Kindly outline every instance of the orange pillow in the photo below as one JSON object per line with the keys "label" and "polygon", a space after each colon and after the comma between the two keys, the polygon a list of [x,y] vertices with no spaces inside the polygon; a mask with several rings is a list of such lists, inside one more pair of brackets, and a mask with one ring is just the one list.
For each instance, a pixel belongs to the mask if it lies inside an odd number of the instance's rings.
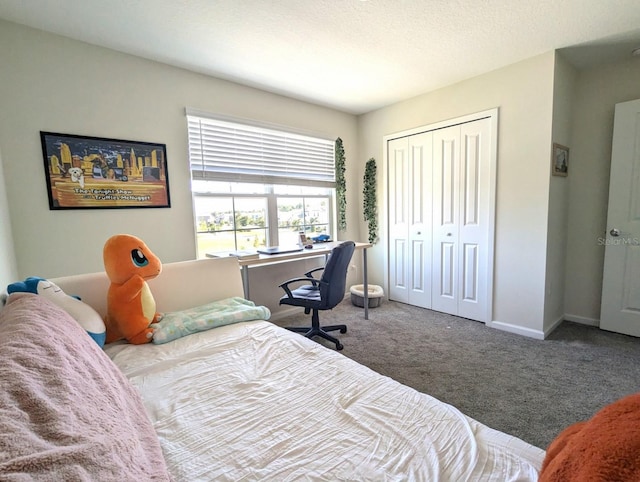
{"label": "orange pillow", "polygon": [[570,482],[574,481],[589,482],[640,481],[640,393],[623,398],[601,409],[588,421],[576,423],[564,429],[549,446],[540,473],[539,482],[548,482],[555,481]]}

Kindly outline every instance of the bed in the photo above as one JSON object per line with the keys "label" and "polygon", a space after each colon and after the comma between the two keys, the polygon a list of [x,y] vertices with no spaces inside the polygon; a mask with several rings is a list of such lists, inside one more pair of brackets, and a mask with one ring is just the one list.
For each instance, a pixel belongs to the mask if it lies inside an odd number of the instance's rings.
{"label": "bed", "polygon": [[[105,387],[92,382],[76,394],[48,394],[43,398],[62,396],[60,404],[69,410],[49,414],[57,427],[67,427],[65,417],[82,422],[75,432],[39,445],[30,453],[28,448],[3,452],[17,436],[30,441],[37,428],[25,410],[38,410],[37,404],[17,410],[6,406],[19,403],[20,397],[34,397],[21,388],[35,375],[32,368],[19,375],[13,399],[5,394],[0,402],[0,474],[15,474],[16,467],[46,479],[62,473],[66,480],[166,480],[184,481],[335,480],[356,481],[536,481],[545,452],[505,433],[498,432],[464,415],[457,409],[381,375],[328,348],[265,320],[242,321],[184,336],[165,344],[133,345],[118,341],[100,349],[64,312],[36,295],[25,295],[0,311],[0,357],[21,353],[43,352],[39,363],[46,366],[46,357],[69,357],[70,362],[56,362],[56,370],[41,366],[45,372],[39,391],[59,383],[58,378],[73,379],[75,370],[83,369],[83,377],[108,378],[115,394],[104,395]],[[173,312],[243,294],[240,273],[236,259],[218,258],[166,264],[161,275],[149,283],[160,312]],[[53,279],[66,293],[76,294],[104,315],[108,282],[104,272]],[[108,409],[96,426],[78,414],[88,402],[96,412],[104,402]],[[100,448],[94,456],[72,457],[73,449],[92,444]],[[5,349],[18,326],[21,330],[13,351]],[[116,466],[106,463],[115,448],[122,463]],[[0,365],[3,384],[16,375],[14,363],[11,375]],[[52,329],[44,335],[28,327],[45,324]],[[65,333],[53,338],[51,333],[63,326]],[[97,359],[100,365],[87,373]],[[40,430],[36,438],[47,438]],[[17,416],[25,423],[14,423]]]}

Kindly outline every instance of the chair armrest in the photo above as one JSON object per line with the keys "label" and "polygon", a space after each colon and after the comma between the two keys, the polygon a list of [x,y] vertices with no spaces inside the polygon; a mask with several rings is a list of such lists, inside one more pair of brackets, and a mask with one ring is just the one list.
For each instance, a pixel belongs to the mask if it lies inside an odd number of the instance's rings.
{"label": "chair armrest", "polygon": [[306,276],[310,278],[313,278],[312,273],[326,269],[325,268],[325,266],[321,266],[313,269],[305,273],[305,277]]}
{"label": "chair armrest", "polygon": [[305,277],[297,277],[299,278],[294,278],[286,281],[279,285],[286,293],[289,298],[293,298],[289,285],[296,282],[303,282],[307,283],[311,282],[315,287],[319,284],[327,284],[327,283],[313,278]]}

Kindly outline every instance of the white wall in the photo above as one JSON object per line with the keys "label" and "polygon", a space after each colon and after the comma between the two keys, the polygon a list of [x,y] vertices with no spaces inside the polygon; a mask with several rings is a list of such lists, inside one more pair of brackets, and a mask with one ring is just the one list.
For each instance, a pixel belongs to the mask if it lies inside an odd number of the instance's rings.
{"label": "white wall", "polygon": [[[537,337],[542,336],[544,314],[545,278],[549,192],[549,163],[552,117],[554,54],[550,52],[469,80],[363,115],[359,119],[359,143],[362,160],[374,157],[380,161],[383,157],[382,136],[497,107],[499,113],[496,229],[493,326]],[[371,252],[370,274],[373,282],[382,283],[385,267],[382,261],[386,243],[380,242]]]}
{"label": "white wall", "polygon": [[[565,266],[567,248],[569,196],[569,177],[551,176],[551,143],[549,144],[548,171],[550,179],[546,266],[546,288],[544,319],[544,331],[549,334],[564,318],[565,277],[566,273]],[[570,157],[569,176],[573,175],[571,128],[573,101],[577,73],[575,68],[556,53],[553,88],[553,114],[552,141],[570,148]]]}
{"label": "white wall", "polygon": [[[83,43],[6,22],[0,20],[0,101],[5,115],[0,117],[0,147],[3,153],[10,214],[12,219],[18,274],[21,278],[30,275],[53,277],[103,270],[102,248],[107,238],[116,233],[130,233],[141,237],[164,262],[194,259],[196,254],[189,170],[185,107],[292,127],[332,138],[342,137],[347,159],[347,230],[340,238],[359,240],[359,192],[349,187],[360,174],[352,166],[358,156],[355,116]],[[39,131],[47,131],[163,143],[167,144],[167,159],[172,208],[166,209],[73,210],[49,211]],[[295,266],[291,266],[291,275],[300,274]]]}
{"label": "white wall", "polygon": [[632,60],[591,68],[578,73],[575,90],[575,101],[572,118],[572,147],[570,155],[568,233],[568,245],[566,267],[565,310],[568,319],[585,323],[598,324],[600,317],[604,248],[597,240],[605,234],[608,199],[614,112],[615,104],[640,98],[640,60]]}
{"label": "white wall", "polygon": [[6,185],[2,158],[2,154],[0,151],[0,291],[1,293],[8,284],[17,280],[17,267],[9,211],[8,200],[6,194]]}

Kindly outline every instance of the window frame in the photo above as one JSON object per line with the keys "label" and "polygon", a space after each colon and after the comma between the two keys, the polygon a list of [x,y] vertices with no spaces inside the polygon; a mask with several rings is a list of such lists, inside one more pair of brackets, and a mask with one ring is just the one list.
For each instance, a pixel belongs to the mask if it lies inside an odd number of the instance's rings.
{"label": "window frame", "polygon": [[[196,246],[199,252],[198,236],[205,233],[199,230],[196,209],[197,197],[231,198],[235,217],[235,203],[237,199],[267,198],[266,238],[267,247],[283,242],[279,239],[278,198],[326,199],[328,215],[327,234],[333,238],[337,231],[335,161],[335,142],[324,136],[299,130],[249,120],[211,114],[191,109],[186,109],[189,152],[188,158],[192,182],[191,189],[194,208],[194,224],[196,239]],[[234,140],[229,141],[237,147],[238,165],[243,166],[237,170],[229,169],[229,165],[235,162],[226,138],[217,145],[211,140],[218,140],[218,133],[205,132],[203,126],[209,127],[220,125],[222,130],[233,128],[232,124],[236,125],[238,131],[250,133],[250,143],[254,141],[252,131],[259,137],[263,133],[268,138],[265,157],[261,160],[257,149],[248,149]],[[286,152],[286,156],[290,156],[287,146],[291,138],[295,144],[304,145],[308,141],[310,152],[293,150],[292,174],[279,169],[277,176],[267,172],[257,173],[261,164],[269,172],[272,167],[268,157],[275,152]],[[263,187],[264,192],[251,193],[201,189],[208,182],[221,182],[235,184],[252,184]],[[277,186],[300,188],[300,192],[293,194],[276,193]],[[231,156],[219,172],[211,168],[215,164],[221,165],[220,158],[226,155]],[[304,188],[326,189],[326,193],[305,194]],[[234,232],[234,247],[238,244],[237,234],[238,230],[234,223],[234,229],[223,231]],[[304,160],[309,156],[321,156],[314,160]],[[207,163],[206,156],[211,156],[213,165]],[[249,150],[251,159],[244,157]],[[305,173],[306,166],[314,167]],[[281,158],[276,164],[284,165]],[[283,140],[284,144],[278,145],[279,140]],[[273,136],[278,140],[274,145]],[[286,160],[285,171],[289,167]],[[206,255],[198,252],[199,257]]]}
{"label": "window frame", "polygon": [[[280,244],[279,235],[280,227],[278,217],[278,199],[326,199],[328,204],[327,208],[328,220],[326,224],[328,228],[326,233],[333,238],[333,234],[336,232],[335,193],[335,188],[327,188],[327,194],[278,194],[274,192],[273,185],[262,185],[266,188],[264,193],[253,193],[213,192],[192,191],[192,195],[194,204],[194,223],[196,238],[196,244],[199,248],[197,241],[198,235],[210,232],[198,230],[198,220],[195,214],[195,205],[197,198],[232,198],[235,207],[235,199],[265,198],[267,203],[266,236],[267,246],[274,246]],[[234,233],[234,242],[235,250],[239,249],[237,245],[237,232],[242,230],[234,226],[234,229],[224,229],[225,232]],[[198,257],[205,257],[206,253],[198,253]],[[323,225],[326,223],[318,223]]]}

